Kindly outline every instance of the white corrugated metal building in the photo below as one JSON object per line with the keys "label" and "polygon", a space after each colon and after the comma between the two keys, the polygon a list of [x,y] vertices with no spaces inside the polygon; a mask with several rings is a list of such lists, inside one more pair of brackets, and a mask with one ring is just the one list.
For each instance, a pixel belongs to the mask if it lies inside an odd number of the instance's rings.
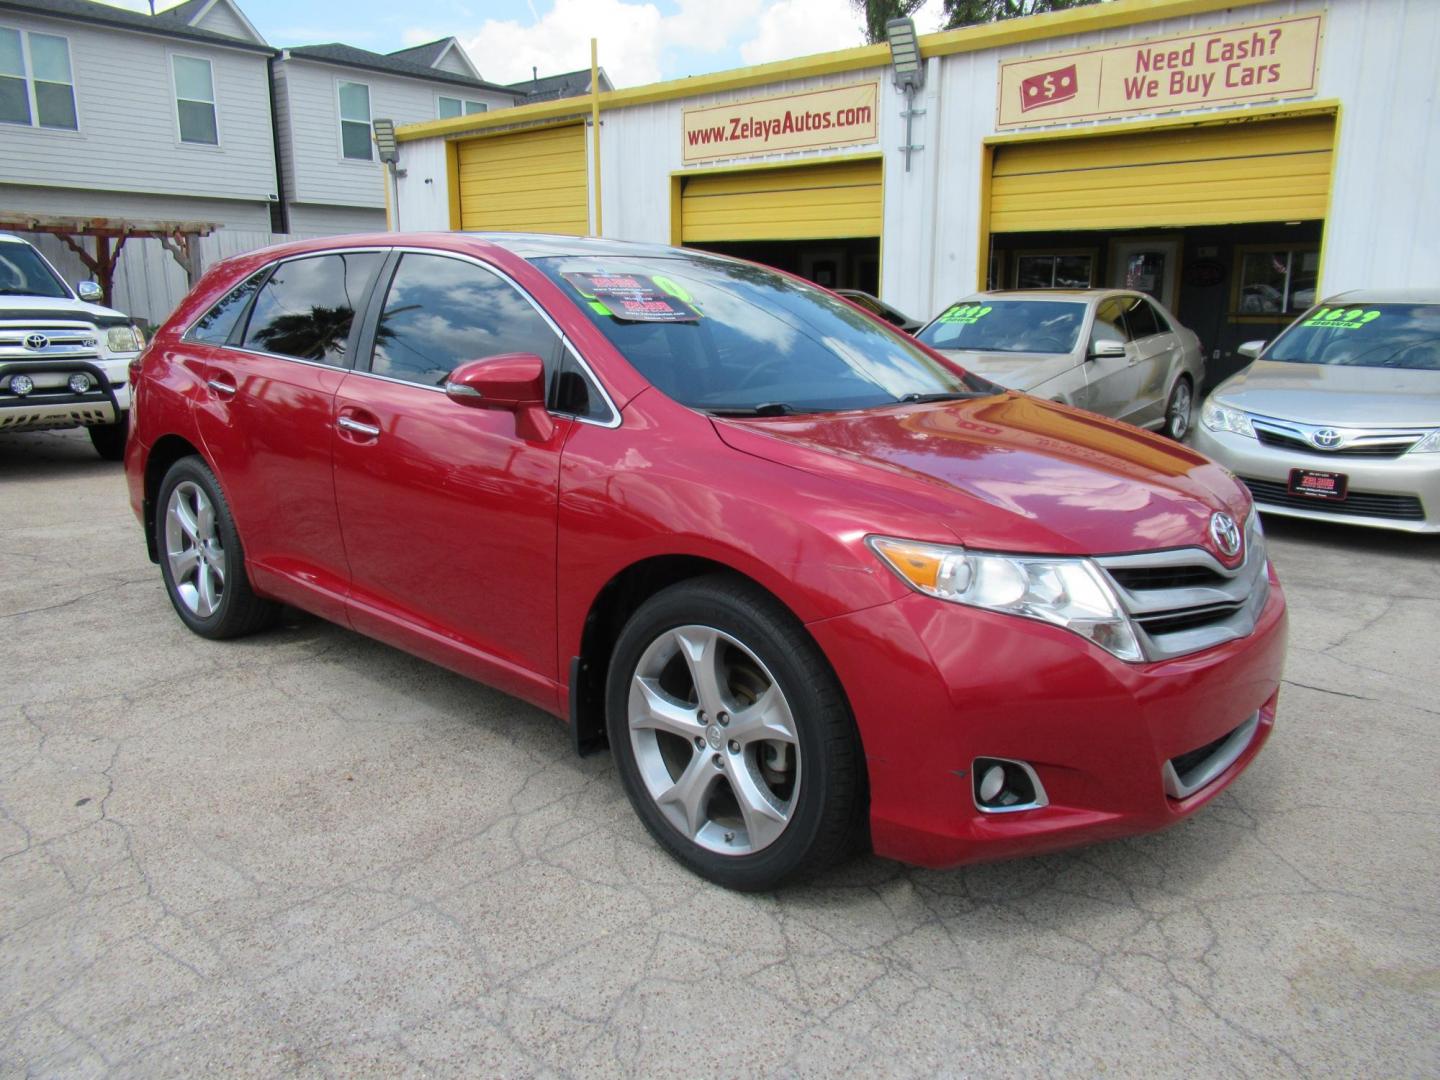
{"label": "white corrugated metal building", "polygon": [[1431,0],[1322,0],[1230,6],[1217,0],[1118,0],[1096,6],[921,37],[924,76],[906,149],[906,95],[895,87],[889,48],[868,47],[600,94],[599,208],[588,97],[402,128],[398,225],[413,229],[528,229],[700,246],[780,265],[832,286],[866,288],[922,319],[976,288],[1074,284],[1129,285],[1153,292],[1202,336],[1217,376],[1238,365],[1234,346],[1282,325],[1318,296],[1356,287],[1440,284],[1440,84],[1440,5]]}

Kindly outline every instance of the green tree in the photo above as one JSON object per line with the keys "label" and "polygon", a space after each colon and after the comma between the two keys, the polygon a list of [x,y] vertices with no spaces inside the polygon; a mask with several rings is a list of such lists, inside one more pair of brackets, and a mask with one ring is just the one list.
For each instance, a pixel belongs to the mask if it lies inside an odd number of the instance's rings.
{"label": "green tree", "polygon": [[[943,0],[946,18],[945,29],[950,29],[1031,15],[1065,10],[1100,2],[1100,0]],[[888,6],[877,4],[873,6]]]}
{"label": "green tree", "polygon": [[852,7],[862,15],[867,43],[874,44],[886,41],[885,26],[886,22],[891,19],[911,16],[923,4],[924,0],[851,0]]}

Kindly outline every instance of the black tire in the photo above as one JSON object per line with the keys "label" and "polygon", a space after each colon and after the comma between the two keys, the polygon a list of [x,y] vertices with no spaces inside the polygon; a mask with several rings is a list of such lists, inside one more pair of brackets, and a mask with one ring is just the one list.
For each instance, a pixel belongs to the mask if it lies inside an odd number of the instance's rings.
{"label": "black tire", "polygon": [[1182,442],[1192,427],[1195,407],[1194,388],[1188,375],[1181,375],[1176,382],[1167,401],[1164,418],[1163,434],[1178,442]]}
{"label": "black tire", "polygon": [[[815,875],[851,853],[863,831],[866,804],[862,757],[857,731],[845,695],[827,660],[796,618],[768,593],[736,576],[714,575],[678,583],[657,593],[628,620],[616,644],[606,679],[607,732],[623,785],[638,815],[661,846],[692,871],[727,888],[759,892]],[[707,848],[668,819],[649,789],[631,736],[630,707],[632,681],[641,662],[673,632],[686,627],[713,630],[730,639],[731,658],[760,661],[771,684],[779,690],[793,720],[795,785],[789,798],[789,818],[779,835],[754,851],[732,855]],[[738,754],[732,763],[741,768],[752,750],[734,751],[735,743],[700,745],[712,729],[697,721],[694,739],[698,758],[712,758],[718,771],[728,749]],[[738,809],[738,796],[724,772],[707,806],[714,807],[728,795]],[[728,843],[721,807],[706,828],[720,831]],[[754,764],[767,747],[759,740],[749,761]],[[675,780],[685,765],[666,765]],[[680,750],[673,734],[665,732],[670,747]],[[748,817],[741,827],[749,844]],[[736,728],[743,713],[737,707]]]}
{"label": "black tire", "polygon": [[[168,596],[181,620],[196,634],[211,639],[229,639],[253,633],[274,624],[281,607],[254,593],[245,570],[243,550],[228,504],[210,468],[196,455],[177,460],[168,470],[160,486],[154,509],[159,561]],[[199,551],[200,545],[177,523],[176,529],[167,532],[169,509],[178,488],[184,500],[199,492],[208,500],[214,520],[209,531],[217,543],[207,549],[223,568],[221,588],[211,604],[200,599],[198,572],[195,586],[190,584],[188,571],[177,584],[171,553],[182,555],[192,549]],[[187,589],[196,595],[187,600]],[[197,556],[197,569],[203,560]]]}
{"label": "black tire", "polygon": [[129,419],[128,412],[124,412],[118,421],[109,424],[90,426],[88,430],[89,437],[95,450],[102,459],[109,461],[123,461],[129,428]]}

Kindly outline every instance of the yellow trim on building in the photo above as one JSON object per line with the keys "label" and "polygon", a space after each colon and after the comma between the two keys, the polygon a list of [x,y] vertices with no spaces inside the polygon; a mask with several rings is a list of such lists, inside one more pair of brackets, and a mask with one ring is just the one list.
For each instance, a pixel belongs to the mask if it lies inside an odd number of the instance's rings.
{"label": "yellow trim on building", "polygon": [[1297,103],[1251,107],[1231,107],[1195,112],[1143,121],[1129,121],[1123,120],[1080,127],[1031,130],[986,136],[983,141],[986,145],[1001,146],[1018,143],[1113,136],[1183,128],[1252,123],[1275,119],[1330,115],[1337,113],[1340,107],[1339,99],[1324,99]]}
{"label": "yellow trim on building", "polygon": [[[1111,0],[1107,3],[920,36],[919,40],[922,57],[952,55],[1203,14],[1239,7],[1233,0]],[[688,98],[789,81],[890,66],[889,45],[883,44],[853,48],[598,94],[598,107],[603,110]],[[466,116],[407,125],[397,128],[396,136],[399,141],[470,134],[530,120],[542,120],[575,115],[581,99],[569,98]]]}

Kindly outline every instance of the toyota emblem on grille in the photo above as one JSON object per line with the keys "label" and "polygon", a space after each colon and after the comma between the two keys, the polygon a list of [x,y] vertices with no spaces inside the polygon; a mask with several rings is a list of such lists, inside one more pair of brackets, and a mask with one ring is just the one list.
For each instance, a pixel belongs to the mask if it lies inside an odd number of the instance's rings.
{"label": "toyota emblem on grille", "polygon": [[34,351],[38,351],[47,348],[49,344],[49,340],[45,335],[37,333],[32,333],[24,338],[24,344],[26,348]]}
{"label": "toyota emblem on grille", "polygon": [[1209,527],[1210,535],[1220,553],[1228,558],[1236,556],[1240,552],[1242,539],[1240,530],[1233,518],[1225,513],[1219,512],[1212,515]]}
{"label": "toyota emblem on grille", "polygon": [[1311,439],[1317,447],[1328,449],[1338,446],[1342,439],[1341,434],[1332,428],[1324,428],[1312,432]]}

